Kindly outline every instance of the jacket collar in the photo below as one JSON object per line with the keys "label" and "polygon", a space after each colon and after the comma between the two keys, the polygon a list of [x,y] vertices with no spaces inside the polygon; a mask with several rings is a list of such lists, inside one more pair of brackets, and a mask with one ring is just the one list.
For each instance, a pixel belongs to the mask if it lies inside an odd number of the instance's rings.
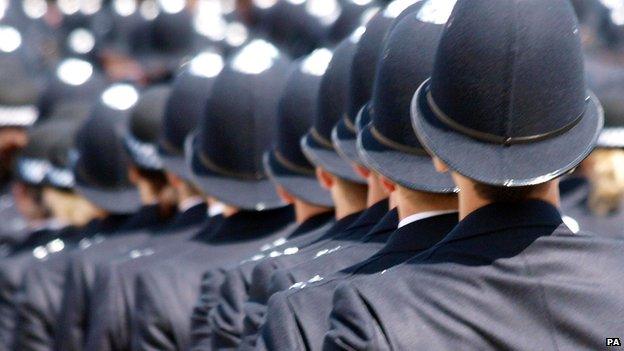
{"label": "jacket collar", "polygon": [[87,229],[89,232],[94,234],[102,232],[106,233],[115,231],[118,229],[132,217],[129,215],[120,215],[112,214],[100,220],[96,220],[89,224]]}
{"label": "jacket collar", "polygon": [[149,226],[155,225],[161,222],[159,207],[158,205],[146,205],[142,207],[125,222],[121,227],[118,232],[122,232],[136,230],[145,228]]}
{"label": "jacket collar", "polygon": [[338,220],[328,229],[326,233],[321,236],[320,238],[315,241],[316,242],[332,239],[339,235],[349,228],[355,222],[356,222],[363,212],[358,212],[353,214],[352,214]]}
{"label": "jacket collar", "polygon": [[207,218],[207,205],[204,203],[199,203],[181,212],[177,213],[169,225],[165,227],[162,231],[171,231],[195,225],[200,223]]}
{"label": "jacket collar", "polygon": [[383,199],[385,200],[380,201],[363,211],[357,219],[357,220],[350,225],[346,230],[353,230],[358,229],[362,227],[372,226],[377,224],[381,219],[389,210],[389,203],[388,199]]}
{"label": "jacket collar", "polygon": [[316,215],[312,217],[300,224],[296,230],[290,235],[286,239],[291,240],[315,230],[332,221],[335,215],[333,211],[328,211],[328,212]]}
{"label": "jacket collar", "polygon": [[493,203],[478,209],[467,216],[452,230],[444,240],[444,242],[459,240],[476,236],[487,233],[522,227],[558,226],[563,223],[561,215],[558,209],[554,206],[545,202],[537,200],[529,200],[524,202],[514,203]]}
{"label": "jacket collar", "polygon": [[224,243],[236,241],[241,241],[259,238],[272,234],[290,224],[294,222],[294,211],[291,205],[285,207],[262,211],[241,211],[229,217],[223,219],[222,223],[219,227],[211,236],[209,240],[210,243]]}
{"label": "jacket collar", "polygon": [[402,252],[415,252],[427,250],[444,239],[446,236],[458,223],[458,213],[454,212],[425,218],[406,225],[393,232],[385,245],[378,254],[382,254]]}
{"label": "jacket collar", "polygon": [[398,211],[397,209],[392,209],[384,215],[370,231],[366,235],[363,239],[363,241],[368,242],[373,241],[382,242],[386,242],[388,234],[396,230],[398,222],[399,222]]}
{"label": "jacket collar", "polygon": [[209,241],[214,232],[220,227],[224,219],[222,215],[216,215],[214,216],[210,216],[205,218],[203,223],[202,223],[201,227],[191,240],[192,241],[201,242],[205,242]]}

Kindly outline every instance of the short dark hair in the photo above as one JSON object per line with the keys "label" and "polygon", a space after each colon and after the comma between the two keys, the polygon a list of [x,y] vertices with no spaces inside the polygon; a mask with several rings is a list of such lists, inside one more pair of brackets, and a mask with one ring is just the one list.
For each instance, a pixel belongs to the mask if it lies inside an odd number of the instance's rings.
{"label": "short dark hair", "polygon": [[514,187],[507,187],[490,185],[482,183],[474,182],[474,189],[479,196],[493,202],[518,202],[526,200],[544,188],[546,184],[541,184],[528,186]]}
{"label": "short dark hair", "polygon": [[150,170],[144,168],[136,167],[138,173],[141,177],[146,179],[151,182],[156,191],[160,191],[169,185],[165,172],[164,171],[158,170]]}

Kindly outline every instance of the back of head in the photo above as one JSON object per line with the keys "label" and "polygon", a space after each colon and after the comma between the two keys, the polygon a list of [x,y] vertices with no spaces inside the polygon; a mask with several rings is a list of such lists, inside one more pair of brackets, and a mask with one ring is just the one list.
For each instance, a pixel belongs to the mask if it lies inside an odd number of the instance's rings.
{"label": "back of head", "polygon": [[[200,130],[205,136],[202,140],[208,157],[218,166],[252,178],[260,178],[264,176],[262,166],[262,153],[269,148],[275,134],[277,104],[287,73],[287,60],[269,43],[258,40],[248,45],[231,60],[215,83],[218,88],[214,90],[208,101],[206,113],[210,118],[203,120],[206,124],[200,124]],[[226,138],[236,134],[236,138]]]}
{"label": "back of head", "polygon": [[17,179],[27,184],[34,186],[41,186],[43,185],[50,166],[49,161],[49,151],[62,135],[62,126],[51,122],[47,122],[39,125],[29,131],[29,142],[19,153],[16,158],[14,167],[16,172]]}
{"label": "back of head", "polygon": [[204,51],[192,59],[188,64],[184,66],[174,80],[171,86],[171,92],[167,102],[161,128],[161,132],[158,141],[159,153],[166,169],[188,180],[192,179],[184,158],[184,149],[186,138],[196,127],[198,122],[205,112],[206,104],[214,86],[216,77],[224,67],[224,58],[218,53],[211,51]]}
{"label": "back of head", "polygon": [[332,142],[332,133],[336,124],[342,119],[346,110],[351,66],[357,43],[361,33],[355,33],[351,37],[344,40],[336,47],[328,67],[321,80],[317,102],[316,115],[311,128],[302,140],[303,150],[306,156],[315,166],[323,168],[332,174],[346,180],[358,183],[363,183],[363,179],[356,174],[350,161],[341,157]]}
{"label": "back of head", "polygon": [[172,214],[177,203],[177,196],[168,181],[164,171],[164,166],[158,151],[158,140],[161,134],[166,105],[172,89],[167,85],[154,85],[142,92],[137,103],[131,112],[123,138],[125,148],[131,160],[131,179],[140,192],[143,202],[150,203],[155,201],[160,205],[161,213],[166,217]]}
{"label": "back of head", "polygon": [[300,167],[309,169],[313,171],[313,167],[305,157],[300,147],[299,142],[301,138],[310,128],[314,120],[318,106],[317,102],[321,79],[332,56],[331,50],[321,48],[293,65],[284,93],[280,99],[278,111],[276,149],[284,158]]}
{"label": "back of head", "polygon": [[72,119],[63,119],[59,120],[50,120],[59,131],[59,136],[49,148],[47,155],[47,159],[49,163],[46,178],[46,185],[63,190],[69,191],[73,191],[75,183],[75,177],[73,173],[70,154],[74,144],[74,138],[77,131],[83,121]]}
{"label": "back of head", "polygon": [[[499,200],[491,194],[525,192],[509,188],[537,186],[549,182],[576,167],[592,150],[603,124],[602,108],[593,94],[587,89],[577,20],[572,7],[567,0],[550,1],[550,7],[536,6],[536,1],[506,1],[458,0],[449,20],[454,25],[446,26],[440,42],[431,79],[421,86],[412,104],[414,126],[420,140],[426,148],[450,167],[454,171],[475,182],[487,185],[481,193],[491,200]],[[427,11],[428,1],[418,15],[431,21],[438,21],[436,13]],[[529,189],[529,195],[540,189]],[[482,77],[476,83],[474,77]]]}
{"label": "back of head", "polygon": [[437,173],[430,156],[412,130],[410,109],[414,91],[429,78],[432,72],[440,38],[445,26],[444,18],[434,22],[425,20],[417,15],[428,6],[431,12],[449,15],[453,0],[439,0],[434,3],[423,1],[404,9],[403,13],[397,13],[396,2],[391,3],[380,15],[388,17],[395,14],[392,18],[399,17],[390,29],[382,46],[383,58],[377,65],[377,71],[373,81],[372,96],[368,105],[361,113],[362,116],[369,115],[370,123],[361,130],[358,140],[358,150],[366,165],[397,184],[416,191],[442,194],[453,193],[456,189],[449,175]]}
{"label": "back of head", "polygon": [[328,49],[321,48],[293,64],[285,87],[278,106],[277,133],[273,149],[265,154],[265,168],[275,183],[279,185],[298,199],[310,204],[322,206],[331,206],[332,202],[328,192],[322,189],[315,176],[314,166],[308,161],[302,151],[300,140],[307,132],[311,126],[316,114],[317,101],[321,78],[325,71],[332,55]]}
{"label": "back of head", "polygon": [[122,133],[131,109],[138,100],[138,92],[132,86],[124,84],[115,84],[105,90],[90,116],[80,127],[75,138],[75,148],[73,152],[73,168],[76,178],[76,189],[100,207],[115,213],[131,213],[140,207],[140,199],[136,190],[128,178],[128,168],[131,162],[124,151],[122,139]]}
{"label": "back of head", "polygon": [[163,170],[162,162],[157,151],[157,147],[158,139],[161,133],[162,124],[165,113],[165,106],[170,93],[170,88],[165,85],[155,85],[142,92],[137,103],[133,108],[128,121],[128,125],[124,137],[124,141],[126,149],[135,165],[146,170],[159,171]]}
{"label": "back of head", "polygon": [[57,220],[79,227],[83,226],[101,214],[100,210],[84,197],[74,191],[75,181],[75,177],[71,167],[70,152],[73,147],[73,138],[80,125],[81,121],[69,119],[61,119],[48,122],[54,126],[58,136],[49,148],[47,155],[48,166],[45,179],[45,187],[43,191],[43,202]]}
{"label": "back of head", "polygon": [[386,9],[377,11],[373,17],[356,29],[356,33],[363,33],[357,44],[350,70],[349,85],[347,97],[347,106],[341,119],[334,128],[332,139],[337,150],[343,157],[358,165],[364,164],[357,151],[356,141],[358,130],[366,123],[360,118],[362,125],[358,125],[358,117],[365,106],[369,104],[378,64],[381,58],[384,40],[395,18],[408,6],[414,2],[413,0],[400,0],[390,5]]}
{"label": "back of head", "polygon": [[[269,150],[276,135],[276,122],[278,102],[288,74],[289,61],[274,45],[262,40],[254,40],[245,46],[230,59],[215,81],[215,86],[208,100],[205,113],[198,125],[197,134],[189,150],[192,154],[191,164],[196,180],[206,193],[217,198],[230,205],[248,209],[262,209],[278,207],[282,205],[266,175],[263,165],[263,153]],[[238,189],[224,189],[225,184],[230,184],[230,188],[239,185]]]}
{"label": "back of head", "polygon": [[420,0],[398,0],[392,2],[378,12],[366,23],[359,29],[364,31],[357,47],[354,57],[354,61],[351,67],[351,80],[349,98],[349,107],[347,111],[347,116],[351,122],[355,122],[355,119],[361,108],[370,100],[372,93],[374,80],[379,60],[380,61],[385,38],[395,20],[401,13],[405,11],[412,5]]}

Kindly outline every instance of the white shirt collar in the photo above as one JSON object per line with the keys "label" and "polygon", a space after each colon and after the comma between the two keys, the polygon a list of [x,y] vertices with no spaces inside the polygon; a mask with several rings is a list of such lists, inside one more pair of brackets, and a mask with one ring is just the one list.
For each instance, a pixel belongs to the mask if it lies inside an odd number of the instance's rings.
{"label": "white shirt collar", "polygon": [[209,206],[208,211],[208,213],[209,217],[213,217],[222,214],[224,210],[224,204],[223,204],[220,202],[214,202]]}
{"label": "white shirt collar", "polygon": [[455,210],[448,210],[444,211],[433,211],[417,213],[409,216],[401,220],[398,225],[398,228],[401,228],[409,224],[413,223],[417,221],[436,216],[453,213],[457,213],[459,211]]}
{"label": "white shirt collar", "polygon": [[203,203],[204,201],[203,197],[198,196],[194,196],[184,200],[178,204],[178,208],[180,213],[183,213],[192,208]]}

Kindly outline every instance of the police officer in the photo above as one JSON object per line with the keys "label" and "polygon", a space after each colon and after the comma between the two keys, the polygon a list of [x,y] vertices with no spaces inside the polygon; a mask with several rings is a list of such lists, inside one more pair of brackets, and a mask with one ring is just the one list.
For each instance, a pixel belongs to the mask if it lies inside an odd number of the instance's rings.
{"label": "police officer", "polygon": [[[92,350],[125,350],[131,347],[131,312],[135,304],[134,297],[134,278],[146,264],[154,264],[179,253],[192,244],[187,242],[205,225],[207,218],[207,208],[203,198],[194,185],[175,174],[168,171],[158,151],[159,143],[169,150],[169,161],[172,166],[179,166],[181,162],[172,162],[181,146],[168,137],[173,135],[181,142],[180,134],[194,126],[205,105],[203,95],[209,94],[215,77],[208,77],[212,71],[215,75],[219,71],[211,66],[219,63],[213,61],[222,57],[214,53],[204,53],[193,60],[177,80],[175,95],[169,95],[169,91],[154,87],[145,92],[142,98],[153,100],[151,105],[140,113],[134,113],[130,121],[130,129],[126,136],[126,146],[136,163],[152,170],[167,170],[167,177],[170,185],[175,188],[178,196],[178,213],[168,225],[157,229],[147,243],[125,253],[118,258],[98,267],[95,293],[90,309],[94,312],[85,348]],[[176,130],[169,130],[168,135],[161,130],[165,126]]]}
{"label": "police officer", "polygon": [[[49,249],[58,246],[56,241],[65,229],[72,230],[67,223],[62,223],[50,215],[49,209],[42,202],[42,187],[45,179],[47,167],[47,150],[54,142],[55,138],[59,136],[59,131],[55,125],[48,123],[42,125],[30,133],[32,140],[19,155],[16,161],[16,174],[25,191],[30,194],[23,194],[31,204],[29,205],[31,214],[37,213],[37,218],[30,218],[39,221],[39,225],[33,228],[27,237],[17,246],[9,256],[0,261],[0,281],[2,282],[0,292],[0,310],[2,311],[0,321],[1,345],[2,349],[10,350],[14,342],[16,314],[17,291],[22,281],[22,276],[28,265],[38,258],[47,255]],[[25,201],[25,198],[18,201]]]}
{"label": "police officer", "polygon": [[336,222],[325,234],[322,240],[294,254],[260,262],[253,270],[250,297],[244,308],[244,334],[254,336],[264,319],[267,302],[271,293],[269,283],[274,272],[280,269],[286,269],[310,260],[316,256],[336,251],[345,245],[361,239],[377,224],[388,211],[389,202],[386,194],[375,191],[372,198],[374,203],[368,202],[372,190],[367,187],[364,178],[358,174],[352,163],[339,155],[331,141],[332,130],[345,111],[347,100],[350,69],[359,35],[343,41],[336,49],[326,72],[321,81],[316,117],[312,126],[301,142],[304,154],[316,168],[317,176],[322,185],[329,189],[334,201]]}
{"label": "police officer", "polygon": [[46,151],[43,196],[43,201],[50,210],[52,217],[74,227],[75,231],[66,230],[58,239],[45,246],[45,250],[37,249],[34,262],[24,271],[21,287],[18,293],[15,349],[24,350],[52,350],[54,333],[56,326],[56,318],[59,313],[66,262],[69,252],[93,236],[98,228],[94,224],[106,217],[106,212],[98,208],[73,190],[74,178],[68,156],[73,140],[73,134],[77,129],[81,119],[65,117],[61,120],[54,119],[44,123],[53,125],[46,133],[55,135],[54,141]]}
{"label": "police officer", "polygon": [[[372,205],[388,196],[381,183],[378,173],[371,171],[365,166],[357,153],[355,144],[357,124],[355,116],[370,97],[372,88],[368,82],[374,79],[377,58],[380,54],[382,41],[394,17],[411,3],[405,1],[400,7],[393,6],[390,12],[377,13],[365,26],[357,30],[353,38],[363,32],[357,43],[349,69],[345,73],[350,83],[346,88],[346,102],[344,110],[332,132],[331,136],[335,149],[341,157],[351,163],[361,175],[365,177],[368,185],[367,204]],[[290,263],[290,267],[285,267],[273,273],[267,286],[268,295],[287,289],[294,284],[335,272],[367,258],[381,247],[388,236],[396,227],[398,221],[396,211],[390,211],[363,237],[342,245],[334,242],[334,248],[330,248],[330,252],[311,259],[303,257],[300,262]],[[257,327],[250,315],[244,334],[244,347],[251,348],[256,337]],[[218,308],[212,318],[217,327],[221,320],[229,321],[234,319],[216,316],[217,312],[231,310],[227,308]],[[232,334],[233,327],[226,324],[221,327],[223,335],[228,329],[228,336]],[[223,299],[224,303],[231,303],[232,299]]]}
{"label": "police officer", "polygon": [[[173,83],[171,93],[166,101],[165,112],[160,120],[151,114],[140,117],[152,121],[142,125],[159,131],[143,149],[157,150],[159,162],[166,171],[169,182],[176,190],[178,195],[178,214],[171,224],[157,230],[145,246],[126,252],[109,264],[98,267],[96,282],[97,298],[94,299],[93,309],[101,308],[102,312],[94,313],[95,319],[89,335],[88,347],[94,349],[127,349],[131,347],[130,336],[135,302],[133,293],[123,293],[134,290],[134,277],[147,266],[163,261],[181,254],[193,246],[202,245],[209,228],[218,224],[221,217],[218,213],[218,205],[211,206],[209,217],[203,197],[191,181],[191,173],[186,166],[184,158],[184,138],[192,131],[203,114],[207,100],[213,88],[215,79],[223,65],[223,58],[215,52],[207,51],[200,54],[183,67]],[[109,302],[113,299],[123,299],[123,303],[113,310]],[[110,310],[117,313],[106,319],[101,319],[102,315],[111,314]]]}
{"label": "police officer", "polygon": [[619,98],[624,77],[622,66],[611,61],[603,55],[595,53],[586,57],[586,66],[588,78],[588,84],[600,100],[605,112],[605,125],[597,144],[597,148],[586,160],[582,162],[573,174],[563,179],[560,185],[562,201],[562,210],[570,224],[571,229],[589,231],[603,236],[622,238],[624,234],[622,223],[624,212],[620,209],[623,197],[622,185],[618,179],[621,170],[620,161],[622,144],[621,139],[622,113],[624,106]]}
{"label": "police officer", "polygon": [[197,133],[188,140],[187,157],[196,182],[207,195],[215,197],[224,203],[223,222],[216,228],[211,228],[205,245],[190,250],[150,268],[137,276],[136,309],[136,325],[133,329],[135,349],[156,350],[184,349],[189,346],[190,318],[194,304],[198,297],[202,273],[212,268],[227,266],[251,256],[264,246],[288,235],[295,227],[292,208],[283,204],[262,168],[262,154],[269,147],[275,133],[275,120],[278,98],[285,81],[289,61],[272,45],[265,41],[257,40],[251,42],[230,59],[216,79],[212,93],[208,99],[204,115],[198,125]]}
{"label": "police officer", "polygon": [[[268,260],[283,255],[290,255],[320,239],[334,222],[333,204],[329,192],[321,187],[316,178],[314,168],[304,156],[300,144],[300,139],[309,129],[315,115],[319,84],[332,56],[331,51],[322,47],[308,56],[293,63],[278,108],[277,133],[273,149],[265,154],[264,167],[276,186],[277,191],[283,201],[293,205],[298,226],[296,230],[286,238],[267,246],[264,254],[257,254],[229,268],[223,273],[214,270],[206,273],[202,285],[202,294],[192,316],[193,349],[211,349],[213,328],[207,317],[213,308],[224,299],[241,310],[248,297],[252,270],[260,260]],[[240,337],[243,313],[232,313],[230,321],[239,333],[228,338],[227,342],[237,342],[236,337]]]}
{"label": "police officer", "polygon": [[[17,152],[26,145],[28,139],[27,128],[35,123],[38,116],[36,104],[41,88],[41,82],[33,75],[26,70],[23,64],[23,55],[19,47],[21,33],[12,27],[2,27],[5,45],[13,45],[9,49],[14,50],[10,53],[6,53],[0,59],[0,194],[0,218],[3,224],[0,230],[0,255],[5,255],[10,252],[11,248],[25,238],[30,233],[29,222],[43,218],[43,214],[37,208],[37,202],[27,195],[35,193],[23,182],[11,183],[13,161]],[[16,197],[11,194],[11,187]],[[11,39],[19,41],[11,43]],[[16,203],[20,199],[25,201]]]}
{"label": "police officer", "polygon": [[[363,159],[369,167],[383,175],[385,184],[397,205],[400,223],[393,222],[392,232],[381,249],[375,252],[361,245],[343,249],[341,254],[324,256],[314,261],[274,275],[274,285],[293,286],[289,290],[273,295],[270,301],[265,325],[261,333],[261,340],[255,348],[271,350],[321,349],[330,312],[333,292],[341,281],[364,275],[379,273],[405,261],[435,245],[457,224],[457,198],[454,185],[449,175],[437,174],[429,157],[413,133],[405,135],[404,130],[411,128],[410,105],[413,92],[431,73],[438,42],[444,23],[428,23],[410,15],[422,7],[420,3],[405,10],[407,20],[398,23],[387,37],[383,50],[385,56],[379,63],[371,101],[362,113],[371,115],[372,122],[360,132],[358,143]],[[382,12],[395,10],[392,3]],[[351,260],[365,255],[359,262]],[[340,270],[336,274],[331,268]],[[410,45],[404,45],[409,39]]]}
{"label": "police officer", "polygon": [[[580,42],[573,10],[568,1],[552,1],[549,7],[536,7],[534,2],[459,0],[442,36],[431,79],[422,84],[412,102],[413,125],[421,142],[435,157],[436,169],[450,172],[459,189],[460,223],[435,247],[384,274],[354,280],[341,286],[335,293],[330,330],[324,340],[326,349],[455,349],[460,342],[464,349],[597,349],[603,347],[605,334],[617,334],[624,324],[617,314],[624,290],[621,280],[621,243],[582,233],[574,234],[563,222],[558,208],[559,196],[557,177],[575,167],[592,150],[602,126],[602,110],[598,101],[586,88]],[[434,22],[440,20],[440,12],[424,12],[416,15]],[[474,77],[490,77],[486,80],[475,82]]]}
{"label": "police officer", "polygon": [[76,189],[86,197],[101,208],[112,213],[132,215],[113,231],[101,235],[80,250],[71,254],[66,275],[59,323],[60,327],[55,338],[56,347],[65,350],[78,350],[82,349],[88,328],[89,312],[88,308],[93,291],[95,280],[95,267],[100,262],[105,262],[111,257],[143,243],[148,237],[147,229],[162,226],[169,217],[170,203],[160,203],[161,196],[169,191],[163,174],[156,172],[151,172],[130,161],[124,152],[121,131],[139,98],[138,92],[133,86],[125,84],[112,84],[100,97],[90,116],[76,134],[74,155],[75,161]]}

